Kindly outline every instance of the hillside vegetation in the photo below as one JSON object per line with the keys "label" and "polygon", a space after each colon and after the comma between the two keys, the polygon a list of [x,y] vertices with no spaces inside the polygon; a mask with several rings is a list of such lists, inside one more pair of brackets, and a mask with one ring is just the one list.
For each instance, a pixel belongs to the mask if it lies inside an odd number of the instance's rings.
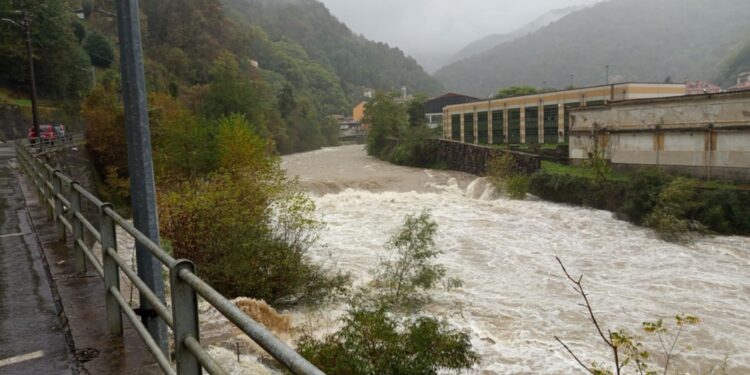
{"label": "hillside vegetation", "polygon": [[[304,55],[340,77],[342,87],[351,98],[358,99],[365,87],[385,91],[395,91],[405,86],[412,92],[421,92],[429,94],[436,94],[442,89],[441,85],[426,73],[414,59],[406,56],[400,49],[391,47],[384,43],[373,42],[353,33],[346,25],[337,20],[323,4],[315,0],[222,0],[233,18],[263,28],[274,43],[296,44],[304,51]],[[259,55],[262,66],[266,59],[264,55]]]}
{"label": "hillside vegetation", "polygon": [[522,85],[541,86],[545,80],[548,86],[562,88],[570,85],[570,73],[575,74],[575,86],[581,86],[605,83],[605,65],[611,65],[610,75],[616,81],[663,81],[668,77],[677,82],[687,79],[716,79],[720,76],[722,63],[746,42],[750,33],[750,2],[743,0],[662,0],[657,2],[649,0],[610,0],[571,14],[534,33],[496,47],[491,50],[448,66],[434,74],[448,89],[483,98],[505,86]]}

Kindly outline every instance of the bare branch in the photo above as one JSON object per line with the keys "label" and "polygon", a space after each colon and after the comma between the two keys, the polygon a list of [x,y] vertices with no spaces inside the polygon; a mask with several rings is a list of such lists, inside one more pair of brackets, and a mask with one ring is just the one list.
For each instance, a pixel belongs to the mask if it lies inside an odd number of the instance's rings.
{"label": "bare branch", "polygon": [[577,292],[581,295],[585,302],[585,306],[589,312],[590,318],[595,326],[597,331],[606,344],[616,351],[616,346],[614,346],[611,340],[611,335],[609,340],[601,328],[594,314],[590,303],[582,285],[582,280],[583,276],[581,275],[578,280],[577,280],[571,276],[565,267],[561,259],[556,256],[556,258],[566,276],[570,281],[576,285],[578,289]]}
{"label": "bare branch", "polygon": [[558,336],[554,336],[554,337],[568,352],[579,364],[582,367],[591,374],[594,375],[596,374],[593,370],[584,364],[573,352]]}
{"label": "bare branch", "polygon": [[685,326],[680,326],[668,353],[667,352],[664,371],[664,375],[666,375],[667,374],[670,363],[673,353],[675,347],[677,342],[679,339],[681,334],[684,327]]}

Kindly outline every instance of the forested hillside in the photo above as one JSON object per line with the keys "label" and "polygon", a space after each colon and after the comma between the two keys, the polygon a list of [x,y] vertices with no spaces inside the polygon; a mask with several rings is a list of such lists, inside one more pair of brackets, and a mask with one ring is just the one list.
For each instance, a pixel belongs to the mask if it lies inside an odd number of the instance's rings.
{"label": "forested hillside", "polygon": [[605,65],[611,65],[611,77],[619,81],[664,81],[668,76],[674,81],[702,79],[712,80],[720,75],[722,63],[731,52],[736,53],[748,40],[750,33],[750,2],[743,0],[718,0],[714,1],[696,0],[611,0],[574,13],[530,35],[496,47],[486,52],[443,68],[434,75],[450,90],[485,97],[503,87],[515,85],[541,86],[545,80],[548,86],[562,88],[570,84],[570,74],[575,74],[575,84],[579,86],[605,83]]}
{"label": "forested hillside", "polygon": [[[353,104],[360,99],[365,88],[395,92],[405,85],[413,92],[437,93],[441,86],[413,60],[397,49],[356,36],[318,1],[263,1],[228,0],[225,5],[219,0],[146,0],[141,2],[143,39],[148,87],[151,92],[170,93],[201,117],[214,118],[233,113],[242,113],[269,137],[274,140],[278,150],[283,153],[310,150],[335,142],[337,129],[329,115],[350,113]],[[11,0],[0,3],[0,10],[8,11],[29,9],[31,16],[38,86],[42,98],[54,102],[67,98],[72,111],[94,86],[93,79],[117,74],[119,68],[114,0]],[[20,99],[28,96],[28,79],[26,71],[23,31],[5,22],[0,25],[0,86],[5,87],[0,93],[11,92]]]}
{"label": "forested hillside", "polygon": [[[36,2],[31,0],[17,1],[0,0],[0,17],[7,20],[0,23],[0,86],[6,87],[6,91],[26,91],[28,87],[26,40],[22,26],[23,18],[17,11],[21,9],[29,9],[28,16],[31,26],[31,32],[35,50],[34,58],[38,90],[42,97],[57,99],[79,99],[87,93],[91,85],[90,76],[91,62],[83,47],[83,37],[78,31],[82,25],[76,21],[72,12],[67,12],[67,4],[59,1],[50,1],[46,7],[33,6]],[[8,21],[13,21],[15,25]]]}
{"label": "forested hillside", "polygon": [[[323,4],[315,0],[222,0],[232,18],[250,23],[265,30],[272,41],[277,42],[295,43],[303,48],[306,53],[311,59],[335,73],[341,80],[344,90],[351,96],[359,95],[364,87],[387,91],[400,90],[401,86],[406,86],[410,92],[421,92],[429,94],[437,94],[441,89],[441,85],[426,73],[413,58],[405,56],[403,52],[386,44],[373,42],[353,33],[347,26],[336,19]],[[261,66],[266,58],[261,55]]]}
{"label": "forested hillside", "polygon": [[453,56],[445,65],[465,59],[491,49],[499,45],[519,38],[536,31],[548,25],[573,12],[583,9],[583,6],[573,6],[550,11],[537,18],[531,22],[516,30],[509,33],[501,34],[493,34],[486,36],[467,45]]}

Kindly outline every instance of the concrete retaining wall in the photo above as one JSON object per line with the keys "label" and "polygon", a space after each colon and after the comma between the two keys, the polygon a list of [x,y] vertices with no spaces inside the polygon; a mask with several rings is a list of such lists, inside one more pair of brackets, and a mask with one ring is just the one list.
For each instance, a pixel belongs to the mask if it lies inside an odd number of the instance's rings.
{"label": "concrete retaining wall", "polygon": [[499,149],[495,147],[490,147],[463,143],[454,141],[444,140],[429,140],[436,143],[436,160],[445,164],[449,169],[473,174],[481,176],[486,174],[487,168],[490,161],[500,156],[505,152],[509,152],[513,154],[517,162],[516,169],[520,172],[529,173],[533,173],[541,168],[541,160],[538,156],[516,151],[508,151]]}

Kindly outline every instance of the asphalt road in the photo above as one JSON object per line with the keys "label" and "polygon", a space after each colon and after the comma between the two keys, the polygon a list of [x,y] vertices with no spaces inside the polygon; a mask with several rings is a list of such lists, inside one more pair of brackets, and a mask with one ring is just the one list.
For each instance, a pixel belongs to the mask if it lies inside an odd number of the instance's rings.
{"label": "asphalt road", "polygon": [[9,163],[15,156],[11,143],[0,143],[0,374],[70,374],[73,370],[69,349],[67,345],[50,286],[49,279],[43,263],[37,238],[32,231],[23,196],[15,171]]}

